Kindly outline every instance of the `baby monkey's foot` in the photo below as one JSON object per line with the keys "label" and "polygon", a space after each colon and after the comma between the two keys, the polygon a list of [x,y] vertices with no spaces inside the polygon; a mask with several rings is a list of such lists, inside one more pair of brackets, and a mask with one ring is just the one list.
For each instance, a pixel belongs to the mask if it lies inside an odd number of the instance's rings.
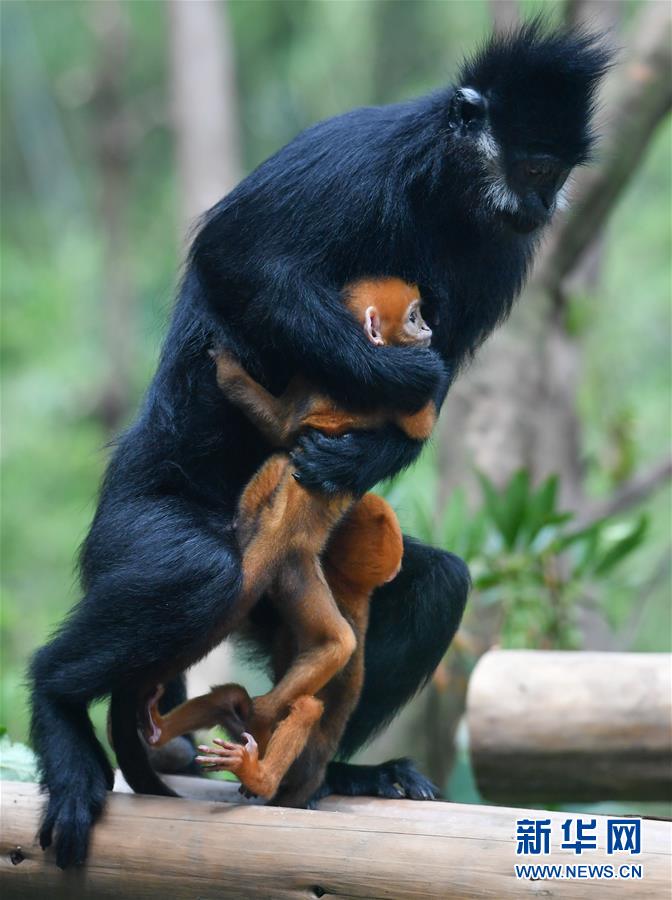
{"label": "baby monkey's foot", "polygon": [[259,751],[257,743],[251,734],[244,732],[242,736],[246,743],[242,745],[214,738],[215,747],[200,744],[198,749],[205,755],[196,757],[196,761],[204,768],[211,771],[229,771],[241,780],[241,792],[246,796],[255,796],[254,783],[258,773],[259,761]]}
{"label": "baby monkey's foot", "polygon": [[162,730],[159,724],[162,718],[158,708],[159,699],[164,695],[164,686],[160,683],[148,698],[145,705],[143,727],[144,736],[146,740],[150,745],[155,746],[161,741]]}

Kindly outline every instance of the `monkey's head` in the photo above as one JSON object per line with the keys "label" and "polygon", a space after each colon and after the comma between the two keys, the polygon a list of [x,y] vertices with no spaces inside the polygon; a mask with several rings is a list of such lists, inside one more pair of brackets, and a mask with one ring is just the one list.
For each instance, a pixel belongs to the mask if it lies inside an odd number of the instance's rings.
{"label": "monkey's head", "polygon": [[421,300],[416,297],[407,304],[399,314],[393,314],[385,308],[381,310],[372,305],[365,310],[364,327],[368,338],[374,345],[385,345],[427,347],[431,344],[432,331],[423,318],[420,308]]}
{"label": "monkey's head", "polygon": [[362,325],[369,340],[376,346],[386,345],[420,347],[429,347],[432,337],[432,331],[422,315],[420,294],[417,285],[408,283],[397,277],[385,277],[370,279],[361,279],[346,286],[344,293],[347,306]]}
{"label": "monkey's head", "polygon": [[493,215],[517,232],[528,233],[548,223],[557,207],[565,203],[563,187],[571,170],[588,160],[594,137],[591,125],[597,87],[609,65],[610,53],[594,36],[578,30],[547,31],[540,20],[535,20],[506,35],[492,37],[474,58],[465,63],[460,74],[460,86],[452,93],[448,114],[448,127],[464,163],[476,177],[480,207],[490,219]]}

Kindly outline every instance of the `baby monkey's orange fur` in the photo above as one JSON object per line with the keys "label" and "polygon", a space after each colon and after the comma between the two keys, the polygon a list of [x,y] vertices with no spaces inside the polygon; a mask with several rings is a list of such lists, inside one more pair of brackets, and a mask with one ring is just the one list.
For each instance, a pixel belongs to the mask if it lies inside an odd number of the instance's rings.
{"label": "baby monkey's orange fur", "polygon": [[[369,509],[384,502],[368,495],[355,506],[355,498],[347,494],[328,496],[307,492],[293,477],[295,470],[286,455],[273,455],[249,482],[240,500],[237,532],[243,555],[243,593],[250,598],[268,594],[281,613],[284,626],[274,644],[282,662],[276,669],[277,685],[267,694],[257,698],[241,717],[230,712],[236,702],[243,708],[239,686],[225,686],[186,703],[161,718],[154,702],[149,709],[149,740],[157,746],[186,731],[221,723],[246,740],[246,746],[226,744],[205,762],[235,772],[249,792],[274,797],[288,768],[301,752],[322,712],[322,701],[315,699],[347,665],[348,679],[339,678],[335,689],[343,698],[337,705],[343,712],[318,733],[331,749],[336,732],[336,743],[361,690],[363,668],[363,639],[368,619],[369,594],[374,587],[394,577],[399,568],[401,540],[395,515],[387,506],[372,516]],[[329,398],[314,391],[306,381],[296,378],[281,397],[275,397],[254,380],[229,353],[214,351],[219,388],[240,408],[274,446],[291,447],[302,430],[312,427],[333,436],[355,429],[375,428],[392,421],[414,439],[423,440],[430,436],[437,415],[433,402],[412,415],[389,411],[350,413],[338,408]],[[428,346],[432,334],[420,315],[418,289],[396,278],[358,281],[345,290],[345,301],[373,344]],[[335,546],[356,550],[347,536],[351,529],[365,549],[360,562],[369,572],[368,591],[356,590],[365,577],[348,556],[335,562],[333,549],[328,556],[329,569],[341,588],[350,574],[350,590],[338,590],[335,598],[325,578],[320,559],[334,529],[350,511],[350,518],[335,535]],[[399,555],[392,569],[379,532],[391,535],[390,516],[396,529],[389,553]],[[244,719],[246,733],[235,726]],[[305,792],[297,786],[292,799]]]}
{"label": "baby monkey's orange fur", "polygon": [[[303,806],[324,782],[326,766],[335,754],[347,722],[359,699],[364,677],[364,642],[369,616],[369,598],[374,588],[391,579],[400,567],[403,549],[402,536],[395,513],[382,498],[369,493],[354,506],[330,540],[324,557],[324,571],[336,604],[356,636],[356,647],[349,661],[314,697],[304,695],[295,700],[270,735],[264,738],[254,729],[253,702],[242,686],[231,684],[215,687],[209,693],[188,701],[162,717],[157,710],[153,712],[154,726],[161,730],[161,744],[188,731],[222,725],[233,738],[245,740],[245,746],[227,741],[216,741],[218,747],[200,748],[209,755],[200,759],[208,768],[229,770],[237,775],[249,793],[273,798],[278,805]],[[297,652],[297,636],[292,622],[285,616],[273,636],[272,661],[275,680],[281,679],[293,663]],[[256,742],[249,731],[258,736]]]}
{"label": "baby monkey's orange fur", "polygon": [[[229,400],[241,409],[272,445],[290,448],[303,430],[312,428],[335,437],[351,430],[377,428],[389,422],[396,423],[411,439],[424,440],[430,436],[436,420],[436,406],[431,401],[416,414],[402,414],[392,410],[379,410],[368,413],[349,413],[338,407],[330,398],[315,391],[314,387],[301,377],[294,378],[281,396],[275,397],[254,381],[233,356],[222,350],[211,352],[216,362],[218,384]],[[369,340],[375,345],[428,346],[432,335],[420,312],[419,293],[417,287],[395,278],[357,281],[345,290],[345,304],[362,326]]]}

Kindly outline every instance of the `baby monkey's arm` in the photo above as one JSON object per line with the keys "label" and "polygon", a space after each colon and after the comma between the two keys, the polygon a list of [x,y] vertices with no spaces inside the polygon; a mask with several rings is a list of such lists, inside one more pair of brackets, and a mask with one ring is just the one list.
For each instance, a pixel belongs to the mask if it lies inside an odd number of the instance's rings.
{"label": "baby monkey's arm", "polygon": [[[252,378],[231,354],[224,350],[210,351],[216,363],[218,384],[229,400],[239,407],[270,443],[276,446],[290,447],[304,428],[312,428],[328,436],[336,437],[355,430],[374,430],[392,421],[412,440],[423,441],[431,435],[437,416],[436,404],[431,400],[415,414],[405,414],[393,409],[351,413],[337,407],[330,398],[320,394],[300,378],[293,379],[286,391],[279,397],[273,396]],[[390,344],[422,348],[430,344],[432,332],[422,317],[417,287],[395,278],[356,281],[345,290],[345,301],[352,314],[360,321],[369,340],[376,345]]]}
{"label": "baby monkey's arm", "polygon": [[396,414],[378,410],[370,413],[348,413],[338,408],[326,397],[311,392],[309,386],[298,379],[294,379],[287,390],[280,397],[275,397],[251,377],[234,357],[227,350],[220,349],[209,351],[216,364],[218,385],[228,399],[242,410],[253,424],[273,446],[290,447],[303,428],[313,428],[327,435],[338,436],[350,431],[378,428],[392,420],[412,439],[423,440],[430,436],[436,420],[436,407],[432,400],[416,414]]}
{"label": "baby monkey's arm", "polygon": [[222,348],[208,351],[216,364],[217,383],[222,391],[232,403],[242,410],[251,422],[262,434],[271,445],[283,447],[289,446],[295,436],[296,427],[295,404],[291,393],[287,392],[279,397],[275,397],[249,375],[231,353]]}
{"label": "baby monkey's arm", "polygon": [[253,379],[230,353],[223,349],[209,351],[215,361],[218,385],[230,401],[240,408],[263,435],[273,446],[290,447],[303,428],[314,428],[328,435],[338,436],[352,430],[380,427],[391,417],[379,411],[368,414],[351,414],[339,409],[326,397],[316,392],[300,378],[293,379],[285,392],[279,397],[274,396]]}

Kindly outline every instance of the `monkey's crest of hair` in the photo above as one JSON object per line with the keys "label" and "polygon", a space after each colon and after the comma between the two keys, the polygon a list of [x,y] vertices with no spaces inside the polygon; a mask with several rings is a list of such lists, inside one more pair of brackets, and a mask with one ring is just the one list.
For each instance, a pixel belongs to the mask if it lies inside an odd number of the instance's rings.
{"label": "monkey's crest of hair", "polygon": [[464,62],[460,71],[459,83],[479,91],[488,102],[488,115],[495,137],[500,145],[515,150],[530,134],[544,134],[543,144],[533,149],[554,154],[572,166],[586,162],[595,139],[591,124],[599,82],[611,65],[613,52],[605,43],[603,35],[578,28],[550,28],[542,17],[538,17],[507,33],[491,36],[475,54]]}

